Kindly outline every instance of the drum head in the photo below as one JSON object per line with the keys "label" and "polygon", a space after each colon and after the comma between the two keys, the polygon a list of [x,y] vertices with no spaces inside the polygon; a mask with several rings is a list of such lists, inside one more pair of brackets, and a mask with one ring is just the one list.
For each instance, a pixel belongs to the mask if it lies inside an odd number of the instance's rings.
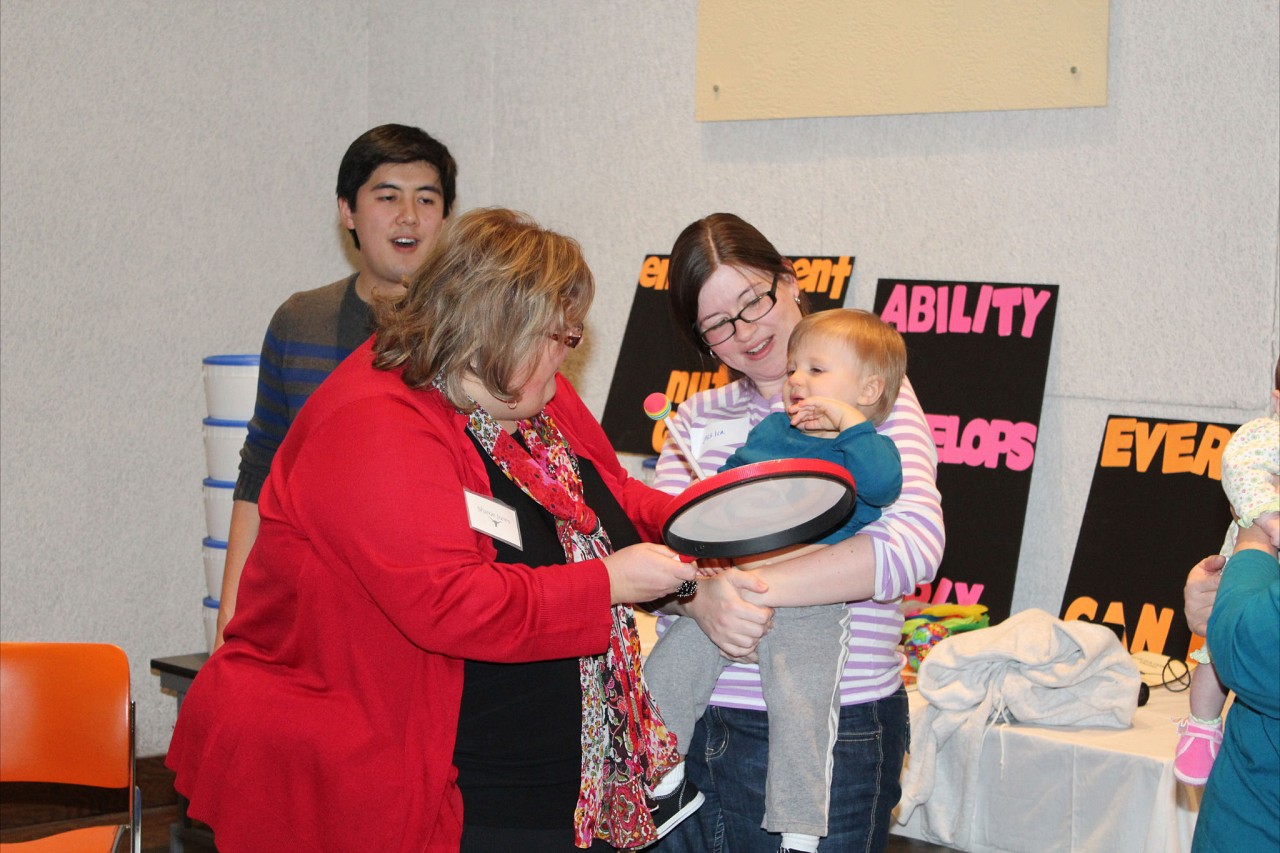
{"label": "drum head", "polygon": [[855,482],[847,470],[836,464],[816,459],[788,459],[758,462],[722,472],[694,484],[673,499],[662,527],[663,541],[676,552],[699,558],[732,558],[753,555],[817,539],[843,522],[854,508]]}

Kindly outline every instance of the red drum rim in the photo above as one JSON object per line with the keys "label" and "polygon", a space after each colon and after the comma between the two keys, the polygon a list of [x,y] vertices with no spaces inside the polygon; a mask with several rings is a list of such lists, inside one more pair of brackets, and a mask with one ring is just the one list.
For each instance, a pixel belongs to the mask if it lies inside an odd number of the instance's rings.
{"label": "red drum rim", "polygon": [[[845,520],[853,509],[856,490],[854,479],[846,469],[834,463],[816,459],[783,459],[758,462],[721,472],[696,483],[672,499],[662,526],[663,541],[676,552],[698,558],[731,558],[755,555],[819,538]],[[760,511],[744,514],[741,530],[732,530],[733,505],[754,489],[757,499],[782,498],[765,511],[770,515],[768,524],[760,525]],[[698,515],[717,512],[732,523],[717,532],[698,525]]]}

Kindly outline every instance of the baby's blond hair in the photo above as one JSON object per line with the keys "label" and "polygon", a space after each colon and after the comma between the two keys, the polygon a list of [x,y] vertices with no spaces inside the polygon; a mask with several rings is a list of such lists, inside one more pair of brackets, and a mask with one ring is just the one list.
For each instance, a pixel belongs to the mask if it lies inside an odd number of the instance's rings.
{"label": "baby's blond hair", "polygon": [[803,342],[812,337],[819,337],[845,345],[868,372],[878,375],[883,379],[884,389],[878,400],[869,407],[868,418],[876,425],[883,423],[896,401],[906,369],[906,349],[904,340],[897,330],[874,314],[863,310],[842,308],[822,311],[803,317],[794,328],[788,342],[789,351],[793,351]]}

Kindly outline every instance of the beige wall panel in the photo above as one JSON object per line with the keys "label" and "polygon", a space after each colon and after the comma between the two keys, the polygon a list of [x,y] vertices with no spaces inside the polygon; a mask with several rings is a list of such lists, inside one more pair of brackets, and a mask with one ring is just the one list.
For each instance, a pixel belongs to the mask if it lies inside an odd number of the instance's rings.
{"label": "beige wall panel", "polygon": [[1101,106],[1107,103],[1108,0],[921,0],[912,3],[893,0],[815,0],[787,4],[761,0],[701,0],[698,7],[695,111],[700,121],[979,111]]}
{"label": "beige wall panel", "polygon": [[115,641],[128,651],[133,668],[140,755],[165,751],[177,713],[147,661],[203,647],[201,358],[211,353],[257,351],[272,311],[292,292],[330,282],[350,271],[333,194],[338,162],[352,138],[384,120],[421,125],[447,142],[459,161],[459,211],[493,203],[519,208],[581,241],[598,283],[587,338],[566,364],[588,406],[602,414],[644,255],[668,250],[685,224],[717,209],[740,213],[789,255],[857,255],[845,305],[870,309],[880,277],[1060,284],[1060,298],[1013,608],[1058,611],[1090,487],[1102,428],[1109,413],[1239,423],[1266,412],[1280,339],[1280,0],[1127,0],[1109,8],[1107,107],[769,121],[694,121],[696,0],[431,0],[114,0],[0,0],[0,639]]}

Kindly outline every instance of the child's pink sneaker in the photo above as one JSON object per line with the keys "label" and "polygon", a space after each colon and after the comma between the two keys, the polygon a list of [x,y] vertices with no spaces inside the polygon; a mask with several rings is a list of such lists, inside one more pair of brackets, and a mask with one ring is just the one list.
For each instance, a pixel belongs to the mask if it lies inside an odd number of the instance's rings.
{"label": "child's pink sneaker", "polygon": [[1178,725],[1179,741],[1177,745],[1174,766],[1174,774],[1180,781],[1192,785],[1204,785],[1208,778],[1223,738],[1223,728],[1221,718],[1211,725],[1203,725],[1184,718]]}

